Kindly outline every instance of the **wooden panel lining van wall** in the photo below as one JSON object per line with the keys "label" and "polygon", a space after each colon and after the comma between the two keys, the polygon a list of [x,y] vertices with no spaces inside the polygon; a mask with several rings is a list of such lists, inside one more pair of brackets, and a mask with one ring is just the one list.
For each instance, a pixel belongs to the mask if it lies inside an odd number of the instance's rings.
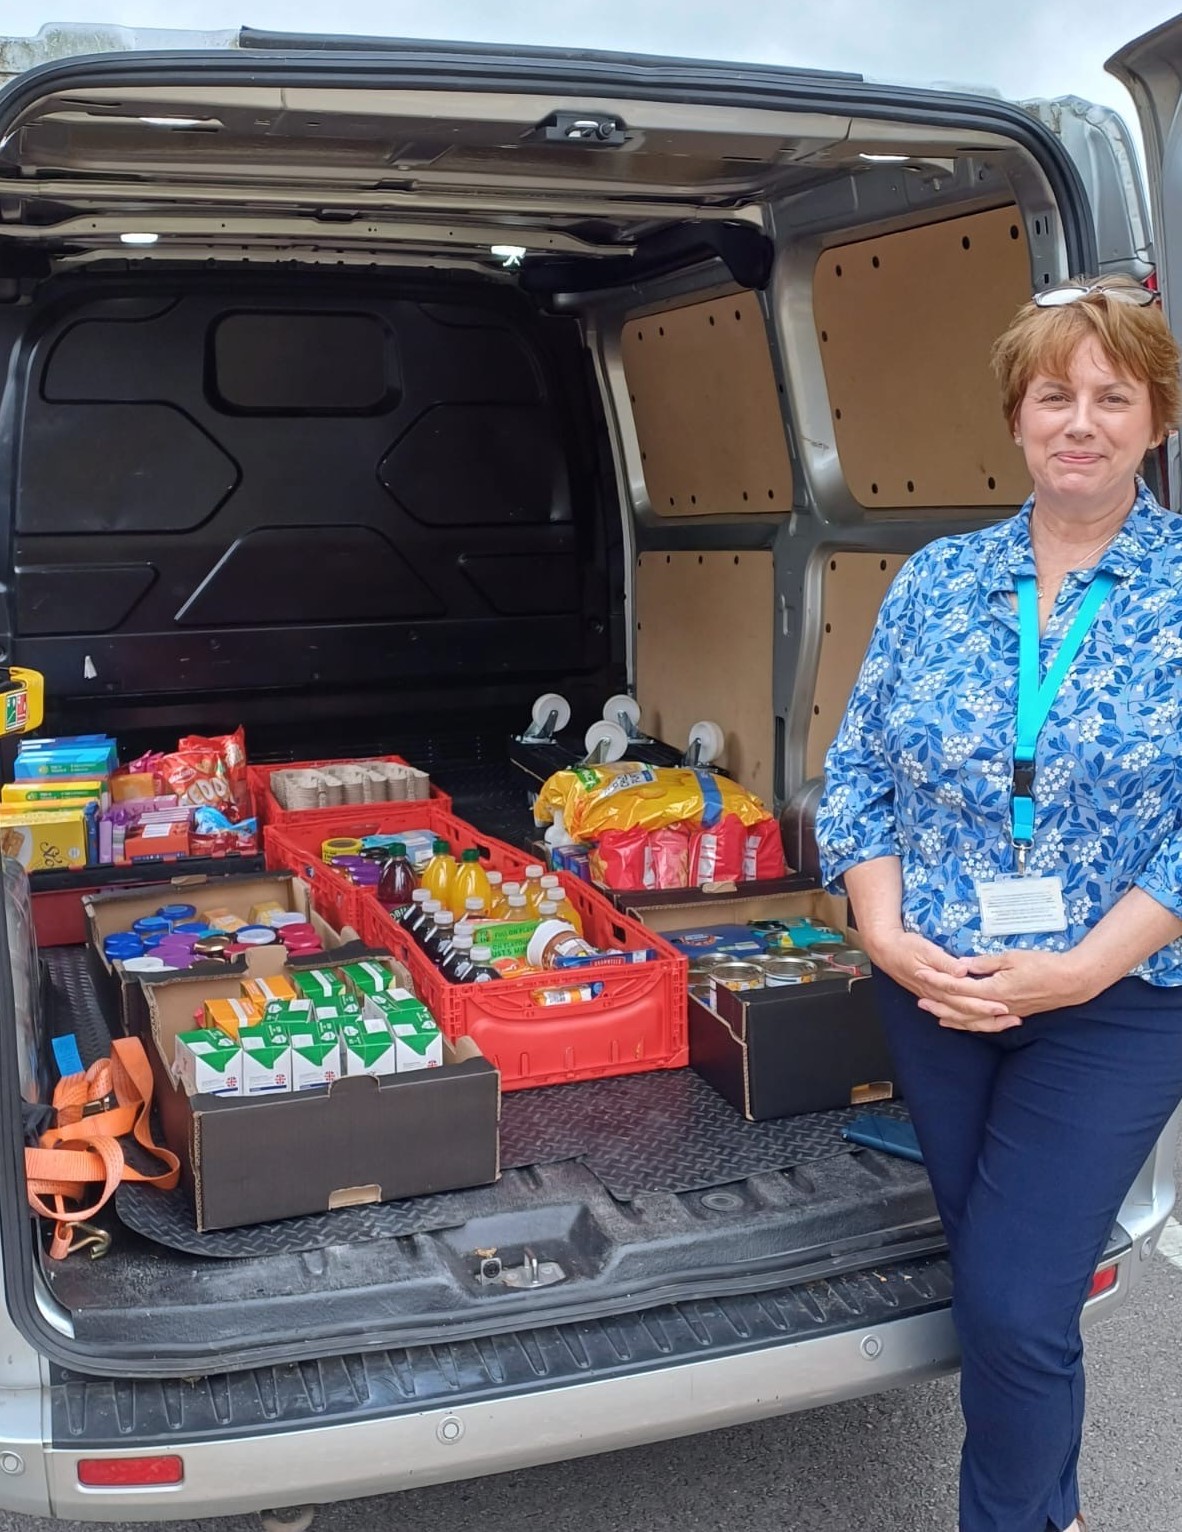
{"label": "wooden panel lining van wall", "polygon": [[717,722],[727,736],[723,764],[770,805],[774,782],[773,651],[775,616],[773,557],[771,552],[645,552],[638,557],[636,587],[636,695],[642,709],[641,727],[670,743],[684,744],[693,724],[706,717]]}
{"label": "wooden panel lining van wall", "polygon": [[655,513],[664,516],[705,516],[719,514],[789,512],[793,501],[792,470],[765,325],[757,296],[749,293],[678,307],[625,323],[622,334],[622,356],[650,502]]}
{"label": "wooden panel lining van wall", "polygon": [[1024,461],[1004,423],[989,363],[990,347],[1031,291],[1030,261],[1023,224],[1014,207],[1006,207],[825,250],[814,269],[814,310],[842,469],[856,499],[866,508],[1014,505],[1026,499],[1030,487]]}
{"label": "wooden panel lining van wall", "polygon": [[823,631],[806,754],[806,778],[822,775],[825,754],[836,734],[867,648],[877,614],[892,580],[905,560],[903,556],[861,552],[832,553],[826,560],[823,593]]}

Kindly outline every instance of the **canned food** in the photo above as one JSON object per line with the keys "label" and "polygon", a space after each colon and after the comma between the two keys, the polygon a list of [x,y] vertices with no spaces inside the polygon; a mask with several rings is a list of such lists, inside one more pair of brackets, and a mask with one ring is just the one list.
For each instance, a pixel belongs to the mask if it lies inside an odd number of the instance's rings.
{"label": "canned food", "polygon": [[692,984],[697,977],[707,981],[709,976],[719,964],[728,961],[725,957],[715,954],[705,954],[691,959],[688,966],[689,979]]}
{"label": "canned food", "polygon": [[202,958],[221,958],[226,955],[231,943],[230,935],[221,933],[195,939],[192,950],[195,955]]}
{"label": "canned food", "polygon": [[830,967],[852,975],[868,976],[872,970],[870,960],[864,950],[845,944],[827,944],[823,949],[819,948],[813,950],[823,953],[825,961]]}
{"label": "canned food", "polygon": [[725,988],[735,991],[741,991],[764,987],[764,971],[758,964],[741,962],[723,961],[716,964],[710,972],[710,981],[715,990]]}
{"label": "canned food", "polygon": [[816,980],[823,970],[825,965],[804,957],[790,956],[776,956],[765,959],[762,965],[766,987],[774,987],[810,983]]}

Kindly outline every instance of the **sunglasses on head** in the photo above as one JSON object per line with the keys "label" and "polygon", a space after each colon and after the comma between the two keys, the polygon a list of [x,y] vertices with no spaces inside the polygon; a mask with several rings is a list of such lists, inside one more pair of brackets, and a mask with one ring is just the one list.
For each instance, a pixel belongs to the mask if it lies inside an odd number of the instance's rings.
{"label": "sunglasses on head", "polygon": [[1109,286],[1101,284],[1068,283],[1054,288],[1036,291],[1032,296],[1035,304],[1041,307],[1050,308],[1071,305],[1095,293],[1115,302],[1137,306],[1147,306],[1157,301],[1159,294],[1142,287]]}

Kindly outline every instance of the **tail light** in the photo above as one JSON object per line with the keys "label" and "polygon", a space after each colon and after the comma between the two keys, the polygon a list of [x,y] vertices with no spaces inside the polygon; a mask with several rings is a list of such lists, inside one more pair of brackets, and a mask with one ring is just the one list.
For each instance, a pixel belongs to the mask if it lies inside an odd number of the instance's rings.
{"label": "tail light", "polygon": [[150,1487],[178,1485],[183,1482],[183,1459],[176,1455],[81,1459],[77,1465],[77,1481],[82,1486],[98,1488],[133,1487]]}
{"label": "tail light", "polygon": [[1087,1298],[1091,1299],[1111,1290],[1116,1286],[1118,1279],[1118,1267],[1114,1264],[1098,1270],[1094,1273]]}

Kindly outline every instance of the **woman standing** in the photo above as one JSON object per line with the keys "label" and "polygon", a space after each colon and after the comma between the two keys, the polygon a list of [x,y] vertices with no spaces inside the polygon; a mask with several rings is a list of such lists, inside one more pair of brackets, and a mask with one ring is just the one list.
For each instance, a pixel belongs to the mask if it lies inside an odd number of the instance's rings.
{"label": "woman standing", "polygon": [[1179,421],[1179,350],[1152,295],[1128,278],[1110,277],[1037,293],[994,347],[1006,418],[1025,455],[1035,493],[1015,518],[986,530],[930,543],[904,566],[888,595],[827,766],[817,830],[827,884],[847,890],[876,973],[881,1012],[932,1182],[954,1269],[953,1313],[962,1348],[961,1532],[1032,1532],[1081,1527],[1076,1472],[1085,1403],[1079,1316],[1123,1198],[1182,1094],[1182,518],[1162,509],[1136,474],[1145,455]]}

